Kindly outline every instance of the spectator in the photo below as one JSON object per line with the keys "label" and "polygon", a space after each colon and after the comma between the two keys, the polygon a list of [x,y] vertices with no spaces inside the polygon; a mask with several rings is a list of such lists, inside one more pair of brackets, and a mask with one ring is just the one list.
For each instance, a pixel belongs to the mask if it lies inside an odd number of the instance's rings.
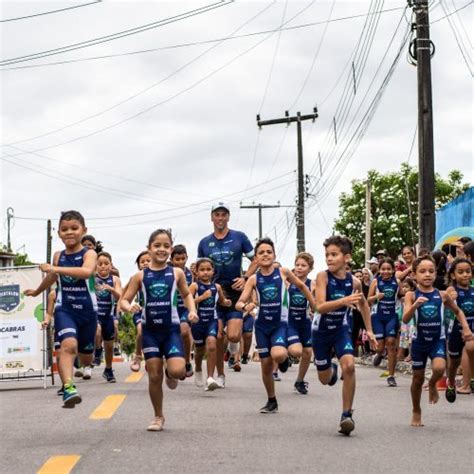
{"label": "spectator", "polygon": [[378,274],[379,268],[379,261],[376,257],[372,257],[371,259],[366,261],[367,265],[368,265],[371,272],[373,276],[376,276]]}

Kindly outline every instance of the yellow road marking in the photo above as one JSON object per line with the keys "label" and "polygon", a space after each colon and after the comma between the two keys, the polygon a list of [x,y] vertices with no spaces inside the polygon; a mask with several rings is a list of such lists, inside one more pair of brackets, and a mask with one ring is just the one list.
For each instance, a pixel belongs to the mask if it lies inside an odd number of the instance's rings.
{"label": "yellow road marking", "polygon": [[140,381],[143,377],[144,376],[144,372],[135,372],[137,373],[133,373],[126,378],[125,381],[127,383],[136,383]]}
{"label": "yellow road marking", "polygon": [[90,416],[89,419],[97,420],[102,419],[110,419],[114,414],[126,398],[126,395],[108,395],[102,402],[93,412]]}
{"label": "yellow road marking", "polygon": [[81,456],[79,455],[64,455],[62,456],[53,456],[49,458],[46,462],[39,470],[36,474],[66,474],[70,473],[79,460]]}

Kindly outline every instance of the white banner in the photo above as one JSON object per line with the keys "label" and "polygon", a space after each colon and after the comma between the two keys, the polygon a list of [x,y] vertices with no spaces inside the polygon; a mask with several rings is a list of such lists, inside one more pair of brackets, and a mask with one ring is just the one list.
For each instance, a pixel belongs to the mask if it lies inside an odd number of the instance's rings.
{"label": "white banner", "polygon": [[8,269],[0,269],[0,375],[28,375],[28,373],[43,371],[43,332],[41,328],[41,323],[43,319],[43,296],[33,297],[24,297],[23,291],[30,288],[34,289],[38,287],[42,279],[42,272],[37,268],[27,268],[17,267]]}

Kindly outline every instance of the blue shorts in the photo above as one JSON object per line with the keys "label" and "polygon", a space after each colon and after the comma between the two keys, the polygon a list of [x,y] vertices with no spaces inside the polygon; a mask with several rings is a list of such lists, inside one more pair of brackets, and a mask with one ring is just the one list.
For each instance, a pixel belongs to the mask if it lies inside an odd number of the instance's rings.
{"label": "blue shorts", "polygon": [[99,318],[98,321],[99,326],[100,324],[102,339],[105,341],[109,341],[113,340],[115,335],[114,320],[112,317],[107,317],[103,319]]}
{"label": "blue shorts", "polygon": [[295,324],[288,323],[288,327],[287,336],[288,346],[300,343],[305,348],[312,347],[311,320],[305,320]]}
{"label": "blue shorts", "polygon": [[178,314],[180,318],[180,323],[186,323],[190,325],[190,323],[188,319],[189,311],[185,308],[178,308]]}
{"label": "blue shorts", "polygon": [[382,314],[374,313],[371,317],[373,332],[377,340],[382,340],[386,338],[391,337],[396,338],[398,334],[399,328],[399,322],[397,314],[393,314],[387,315]]}
{"label": "blue shorts", "polygon": [[256,321],[255,326],[256,348],[261,359],[264,358],[270,357],[271,348],[277,346],[287,347],[287,322],[282,322],[270,325],[264,325]]}
{"label": "blue shorts", "polygon": [[57,341],[61,344],[64,339],[72,337],[76,339],[78,346],[78,352],[84,354],[91,354],[94,352],[97,323],[97,314],[94,312],[74,312],[60,308],[56,308],[54,317],[55,323],[55,331],[57,335]]}
{"label": "blue shorts", "polygon": [[54,332],[54,349],[56,350],[60,349],[60,343],[57,335],[57,331],[55,327]]}
{"label": "blue shorts", "polygon": [[446,359],[446,339],[438,339],[431,342],[413,340],[411,350],[412,363],[412,367],[414,370],[419,369],[425,369],[428,357],[432,360],[435,358],[441,358]]}
{"label": "blue shorts", "polygon": [[[448,333],[448,354],[454,358],[458,358],[462,356],[462,352],[464,348],[465,344],[462,335],[462,328],[458,321],[453,321]],[[474,333],[474,318],[470,317],[467,320],[469,327]]]}
{"label": "blue shorts", "polygon": [[312,343],[314,354],[316,367],[318,371],[322,371],[330,369],[333,352],[335,352],[338,359],[345,355],[353,355],[353,348],[350,328],[347,326],[343,326],[335,331],[312,331]]}
{"label": "blue shorts", "polygon": [[218,318],[223,321],[225,327],[227,322],[232,319],[243,319],[243,313],[235,310],[235,305],[238,301],[241,295],[241,292],[231,288],[231,285],[227,285],[223,284],[222,288],[226,297],[230,299],[233,304],[229,307],[222,306],[218,304],[216,308],[217,312]]}
{"label": "blue shorts", "polygon": [[191,330],[194,342],[196,347],[201,347],[205,346],[207,337],[212,337],[217,338],[218,328],[218,323],[216,319],[207,323],[199,323],[191,325]]}
{"label": "blue shorts", "polygon": [[142,323],[142,311],[133,314],[133,322],[136,327],[137,325]]}
{"label": "blue shorts", "polygon": [[254,317],[248,314],[243,317],[243,332],[244,334],[248,333],[252,333],[254,328],[255,321]]}
{"label": "blue shorts", "polygon": [[143,353],[146,360],[152,358],[160,358],[164,357],[167,359],[175,357],[180,357],[184,358],[184,350],[179,326],[175,328],[158,331],[149,329],[143,324],[142,331],[142,337]]}

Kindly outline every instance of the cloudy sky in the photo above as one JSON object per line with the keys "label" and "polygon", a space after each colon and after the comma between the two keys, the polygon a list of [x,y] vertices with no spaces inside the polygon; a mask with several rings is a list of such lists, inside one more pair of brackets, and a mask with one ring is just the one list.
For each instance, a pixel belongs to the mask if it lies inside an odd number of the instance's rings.
{"label": "cloudy sky", "polygon": [[[416,91],[416,68],[408,63],[405,48],[387,85],[381,88],[406,34],[411,11],[404,11],[406,1],[301,1],[173,2],[106,1],[47,15],[18,18],[89,2],[79,0],[70,2],[2,1],[1,24],[2,91],[1,116],[1,216],[3,225],[7,207],[13,207],[15,216],[12,238],[14,250],[22,248],[38,263],[45,259],[46,219],[52,218],[55,226],[61,210],[78,209],[85,215],[89,231],[102,241],[126,279],[134,270],[133,262],[155,228],[169,226],[194,259],[199,239],[211,232],[210,208],[213,201],[223,199],[231,205],[231,227],[245,231],[252,240],[258,236],[257,211],[239,209],[239,203],[294,205],[296,192],[296,126],[276,125],[257,130],[256,113],[264,119],[283,117],[285,110],[307,114],[317,105],[320,118],[303,126],[305,170],[310,176],[312,197],[307,201],[306,248],[315,255],[317,268],[323,268],[322,242],[331,232],[332,223],[338,213],[338,196],[349,189],[351,179],[364,179],[368,170],[395,171],[408,158],[417,118]],[[451,27],[445,15],[471,2],[467,0],[434,0],[431,7],[432,37],[437,49],[432,63],[434,110],[436,171],[445,176],[453,167],[463,170],[466,180],[472,182],[472,77],[455,39],[454,29],[470,55],[472,36],[472,5],[449,16]],[[264,232],[276,240],[278,260],[291,267],[296,247],[292,207],[264,210]],[[151,29],[98,44],[85,42],[145,25]],[[192,17],[177,16],[210,5],[209,11],[195,11]],[[76,49],[58,54],[56,49],[72,45]],[[19,58],[46,51],[47,57]],[[333,119],[336,115],[337,145],[334,140]],[[6,242],[6,226],[2,226],[1,241]],[[352,78],[352,61],[356,78],[356,95]],[[53,249],[62,247],[55,235]],[[174,16],[172,22],[150,28]],[[416,146],[410,162],[417,163]]]}

